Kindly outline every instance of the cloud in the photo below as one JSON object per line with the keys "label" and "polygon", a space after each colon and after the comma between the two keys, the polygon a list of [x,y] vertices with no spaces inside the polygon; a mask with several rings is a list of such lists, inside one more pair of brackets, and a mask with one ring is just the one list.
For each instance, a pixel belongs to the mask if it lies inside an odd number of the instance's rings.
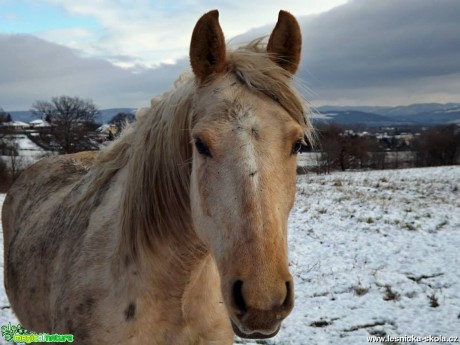
{"label": "cloud", "polygon": [[[170,63],[187,55],[192,30],[198,18],[206,12],[216,7],[215,1],[206,0],[198,1],[179,1],[175,2],[138,0],[130,2],[123,1],[103,0],[98,1],[88,0],[71,1],[61,0],[47,0],[51,4],[63,8],[69,15],[90,17],[96,20],[102,28],[100,32],[93,32],[92,42],[82,41],[80,45],[72,44],[72,48],[77,48],[92,56],[109,59],[112,63],[125,67],[129,65],[142,65],[146,67],[154,67],[161,63]],[[346,1],[344,0],[330,0],[312,1],[307,7],[304,0],[293,0],[288,3],[280,0],[268,2],[264,0],[254,0],[249,3],[241,1],[225,1],[219,2],[220,20],[225,32],[226,37],[232,37],[253,28],[275,21],[279,9],[284,8],[298,15],[322,12]],[[54,41],[67,46],[68,39],[56,37]],[[116,57],[120,55],[131,57],[131,61],[119,61]],[[50,34],[44,33],[39,36],[46,39]],[[78,37],[71,41],[78,42]]]}
{"label": "cloud", "polygon": [[305,20],[302,25],[305,33],[304,46],[304,61],[307,68],[321,76],[326,83],[334,82],[336,87],[360,87],[372,85],[378,80],[382,85],[415,78],[446,75],[460,72],[460,22],[457,17],[460,12],[460,2],[456,0],[445,0],[441,2],[435,2],[428,0],[411,0],[401,1],[393,0],[379,1],[357,0],[317,17]]}
{"label": "cloud", "polygon": [[2,64],[0,68],[0,106],[7,110],[28,110],[36,100],[46,100],[59,95],[68,95],[91,99],[101,108],[112,107],[132,107],[147,106],[151,97],[166,90],[171,84],[188,65],[188,59],[182,59],[173,65],[161,65],[155,69],[138,68],[134,70],[123,69],[101,59],[82,57],[78,51],[59,45],[48,42],[30,35],[0,35],[0,51],[2,51]]}
{"label": "cloud", "polygon": [[[394,0],[378,1],[356,0],[321,15],[303,19],[304,47],[302,77],[310,81],[311,86],[315,89],[329,102],[332,98],[341,98],[351,91],[357,98],[356,91],[362,90],[370,99],[383,96],[380,92],[391,94],[402,92],[409,98],[415,93],[428,94],[436,91],[438,96],[443,93],[446,100],[451,100],[455,93],[458,102],[460,90],[457,83],[452,83],[460,74],[460,22],[457,17],[460,12],[460,2],[456,0],[446,0],[438,2],[427,0],[410,0],[402,1]],[[377,90],[372,97],[369,89]],[[432,85],[423,85],[429,81]]]}
{"label": "cloud", "polygon": [[[460,22],[456,16],[460,11],[460,2],[456,0],[433,1],[429,0],[385,0],[355,0],[326,12],[311,16],[298,16],[303,36],[302,64],[297,76],[313,91],[306,96],[317,106],[324,104],[363,105],[394,105],[418,102],[439,102],[460,101]],[[127,14],[120,26],[120,40],[112,29],[101,33],[101,42],[93,42],[93,51],[72,49],[31,36],[20,35],[14,36],[0,35],[0,49],[2,56],[0,67],[0,106],[7,110],[28,109],[36,99],[47,99],[61,94],[90,98],[101,108],[125,106],[131,107],[146,106],[152,96],[163,92],[189,65],[187,56],[189,36],[198,17],[183,14],[184,9],[164,8],[161,13],[172,13],[178,17],[164,20],[145,29],[145,36],[136,34],[150,17],[151,11],[134,23],[137,9]],[[234,14],[242,8],[239,2],[232,10],[230,3],[221,12],[221,23],[227,38],[232,36],[228,32],[235,22],[255,13]],[[277,11],[273,10],[266,25],[259,26],[231,41],[246,41],[252,38],[269,34],[274,27]],[[111,2],[115,8],[100,15],[100,21],[107,22],[107,29],[123,19],[116,2]],[[67,2],[69,11],[81,14],[95,11],[88,1]],[[84,30],[69,30],[67,38],[75,34],[92,36]],[[204,0],[198,10],[200,14],[210,7]],[[175,42],[178,30],[184,38],[184,42]],[[153,27],[158,27],[158,33],[152,34]],[[164,28],[169,19],[170,27]],[[238,33],[238,28],[229,31]],[[153,59],[155,54],[162,58]],[[131,31],[126,28],[133,24]],[[151,42],[143,46],[141,42]]]}
{"label": "cloud", "polygon": [[74,49],[79,49],[83,42],[90,42],[94,39],[95,35],[93,31],[83,27],[73,27],[69,28],[63,28],[44,31],[38,33],[35,35],[47,41],[61,44]]}

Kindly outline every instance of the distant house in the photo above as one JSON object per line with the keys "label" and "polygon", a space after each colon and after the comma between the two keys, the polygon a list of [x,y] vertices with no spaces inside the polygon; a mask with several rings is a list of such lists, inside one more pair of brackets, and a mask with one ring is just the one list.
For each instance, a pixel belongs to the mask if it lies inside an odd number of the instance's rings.
{"label": "distant house", "polygon": [[119,130],[117,126],[112,124],[105,124],[96,129],[96,131],[102,134],[106,134],[107,136],[110,132],[114,135],[117,134]]}
{"label": "distant house", "polygon": [[19,121],[12,121],[10,122],[6,122],[0,123],[0,126],[6,128],[15,130],[26,129],[30,128],[31,126],[27,123]]}
{"label": "distant house", "polygon": [[109,131],[115,134],[118,132],[118,127],[114,125],[110,124],[106,124],[101,126],[97,129],[96,130],[97,132],[105,134],[109,134]]}
{"label": "distant house", "polygon": [[51,127],[51,125],[50,123],[46,121],[41,119],[37,119],[30,122],[29,123],[32,128],[47,128]]}
{"label": "distant house", "polygon": [[98,132],[98,136],[94,139],[100,144],[113,140],[115,135],[119,132],[118,127],[112,124],[104,124],[95,130]]}

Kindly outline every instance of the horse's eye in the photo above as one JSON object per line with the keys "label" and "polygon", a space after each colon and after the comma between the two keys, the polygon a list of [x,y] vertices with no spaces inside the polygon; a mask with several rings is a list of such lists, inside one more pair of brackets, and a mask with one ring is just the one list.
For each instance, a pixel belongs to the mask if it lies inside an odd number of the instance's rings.
{"label": "horse's eye", "polygon": [[199,137],[195,141],[195,146],[197,150],[201,155],[206,156],[212,158],[212,156],[208,146],[204,143],[202,141]]}
{"label": "horse's eye", "polygon": [[295,154],[294,155],[300,152],[304,146],[306,146],[303,140],[301,139],[299,139],[293,144],[291,154]]}

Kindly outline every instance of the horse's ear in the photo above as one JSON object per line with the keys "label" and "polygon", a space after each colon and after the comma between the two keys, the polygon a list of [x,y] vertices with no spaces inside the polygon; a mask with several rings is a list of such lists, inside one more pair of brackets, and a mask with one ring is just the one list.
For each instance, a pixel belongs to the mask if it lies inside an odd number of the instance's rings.
{"label": "horse's ear", "polygon": [[190,61],[193,72],[200,82],[202,82],[209,76],[213,74],[222,72],[225,68],[226,49],[224,36],[218,20],[219,13],[216,9],[203,15],[198,21],[192,34],[190,49]]}
{"label": "horse's ear", "polygon": [[301,37],[301,31],[298,23],[294,16],[288,12],[281,10],[279,13],[278,21],[269,39],[267,47],[267,51],[272,57],[272,58],[277,64],[293,74],[297,71],[298,66],[300,62],[302,38]]}

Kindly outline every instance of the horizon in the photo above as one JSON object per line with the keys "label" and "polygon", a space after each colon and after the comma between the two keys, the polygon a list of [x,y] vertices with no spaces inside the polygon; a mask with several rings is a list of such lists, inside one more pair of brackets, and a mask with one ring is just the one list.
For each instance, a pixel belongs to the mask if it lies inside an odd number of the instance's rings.
{"label": "horizon", "polygon": [[[407,107],[421,105],[460,105],[460,101],[458,102],[448,102],[444,103],[434,102],[412,103],[411,104],[387,105],[376,105],[372,104],[358,105],[329,104],[320,105],[313,108],[316,109],[323,107],[331,107],[362,108],[366,107],[373,108],[392,108]],[[126,106],[120,106],[118,107],[112,107],[102,108],[96,107],[100,111],[117,110],[121,109],[125,110],[128,109],[136,111],[141,108],[132,107]],[[32,113],[32,109],[24,109],[6,110],[0,107],[0,110],[2,110],[6,113],[26,112]]]}
{"label": "horizon", "polygon": [[[70,3],[63,0],[45,0],[35,3],[24,0],[1,0],[0,19],[0,48],[2,52],[2,63],[0,67],[0,107],[7,111],[30,108],[34,102],[65,94],[91,100],[101,109],[127,107],[137,108],[148,107],[151,98],[166,91],[183,71],[189,70],[188,45],[192,30],[199,17],[214,7],[208,3],[137,1],[127,4],[106,0],[96,3],[88,0]],[[460,12],[460,1],[452,0],[434,3],[430,0],[405,1],[389,0],[384,2],[377,0],[310,0],[307,7],[302,0],[291,1],[288,7],[282,0],[268,4],[257,0],[249,12],[244,1],[221,5],[219,19],[226,38],[233,44],[244,42],[270,33],[276,22],[279,9],[284,8],[296,17],[302,29],[303,41],[301,66],[295,78],[303,97],[316,108],[327,105],[344,106],[404,106],[420,103],[456,103],[460,101],[460,24],[455,15]]]}

